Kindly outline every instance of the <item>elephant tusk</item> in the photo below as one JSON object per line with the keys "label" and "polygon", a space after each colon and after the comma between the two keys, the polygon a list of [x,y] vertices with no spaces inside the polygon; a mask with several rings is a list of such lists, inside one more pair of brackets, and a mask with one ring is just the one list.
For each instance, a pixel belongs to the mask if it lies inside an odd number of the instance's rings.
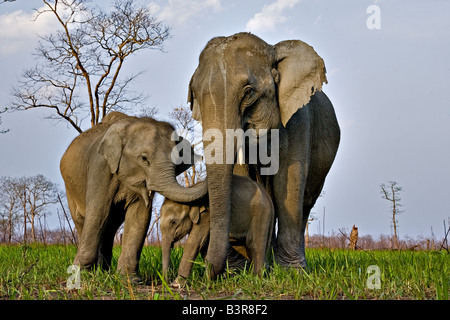
{"label": "elephant tusk", "polygon": [[141,195],[144,201],[146,208],[150,208],[149,207],[152,203],[154,195],[154,191],[151,190],[149,191],[146,190],[142,192]]}
{"label": "elephant tusk", "polygon": [[239,147],[238,151],[237,162],[239,165],[243,165],[245,162],[245,160],[243,154],[243,147]]}
{"label": "elephant tusk", "polygon": [[149,195],[151,194],[146,191],[143,191],[141,194],[142,197],[144,201],[146,208],[148,208],[150,203],[150,200]]}

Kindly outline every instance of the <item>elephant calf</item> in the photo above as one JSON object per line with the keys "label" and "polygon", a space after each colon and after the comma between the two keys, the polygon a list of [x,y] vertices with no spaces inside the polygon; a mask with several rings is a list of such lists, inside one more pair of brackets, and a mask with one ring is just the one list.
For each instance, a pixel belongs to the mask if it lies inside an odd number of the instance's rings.
{"label": "elephant calf", "polygon": [[[259,273],[265,265],[267,252],[270,246],[274,220],[274,208],[270,197],[264,188],[249,178],[242,176],[234,175],[232,179],[231,210],[231,220],[229,236],[230,245],[238,252],[253,262],[255,273]],[[170,251],[174,243],[189,234],[178,272],[179,277],[187,278],[191,271],[193,263],[199,252],[206,252],[209,240],[210,228],[210,214],[206,196],[202,202],[192,205],[176,202],[166,198],[161,208],[161,229],[163,241],[162,245],[163,261],[163,272],[166,276],[169,267]],[[231,258],[230,251],[228,257]]]}

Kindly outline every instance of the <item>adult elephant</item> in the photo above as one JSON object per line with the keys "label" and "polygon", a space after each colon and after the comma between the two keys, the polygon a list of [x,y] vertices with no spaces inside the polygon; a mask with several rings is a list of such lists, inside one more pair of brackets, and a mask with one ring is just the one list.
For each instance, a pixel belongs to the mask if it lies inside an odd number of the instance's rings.
{"label": "adult elephant", "polygon": [[173,150],[192,150],[189,146],[180,147],[175,144],[186,144],[187,140],[172,141],[174,129],[169,123],[157,121],[151,118],[142,118],[132,117],[114,111],[104,118],[103,122],[77,136],[67,149],[60,162],[60,168],[65,184],[69,208],[77,230],[79,239],[78,251],[73,264],[88,268],[97,265],[109,267],[111,260],[113,240],[118,227],[125,221],[121,252],[117,268],[119,272],[137,275],[140,255],[150,220],[154,192],[158,192],[171,200],[189,202],[203,197],[207,191],[206,182],[201,183],[191,188],[184,188],[177,183],[176,176],[191,166],[191,163],[179,163],[183,155]]}
{"label": "adult elephant", "polygon": [[[312,47],[299,40],[290,40],[271,45],[254,35],[247,33],[239,33],[228,37],[218,37],[211,39],[201,53],[198,66],[190,81],[188,98],[195,119],[202,122],[204,139],[210,129],[222,132],[224,147],[235,142],[227,140],[226,130],[233,129],[279,129],[279,169],[268,185],[272,193],[278,221],[278,230],[275,248],[275,257],[280,265],[306,267],[304,237],[304,232],[310,211],[321,191],[327,174],[334,160],[340,140],[340,131],[333,107],[326,95],[321,91],[322,85],[326,80],[324,63]],[[206,258],[212,278],[223,271],[227,251],[230,220],[230,207],[231,181],[234,164],[226,163],[226,153],[215,154],[205,154],[210,204],[210,241]],[[205,151],[212,141],[204,141]]]}

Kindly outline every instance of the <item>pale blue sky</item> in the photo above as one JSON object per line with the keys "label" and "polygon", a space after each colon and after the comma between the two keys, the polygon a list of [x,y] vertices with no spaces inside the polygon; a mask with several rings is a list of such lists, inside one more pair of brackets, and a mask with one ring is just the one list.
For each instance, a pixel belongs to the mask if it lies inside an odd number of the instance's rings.
{"label": "pale blue sky", "polygon": [[[326,233],[356,224],[361,234],[391,234],[389,203],[381,199],[379,184],[395,179],[404,189],[402,200],[404,213],[399,216],[400,236],[429,236],[431,226],[438,238],[443,236],[443,220],[450,216],[450,60],[450,2],[445,0],[423,1],[391,1],[259,0],[171,0],[167,1],[153,1],[151,5],[159,17],[172,27],[172,38],[166,44],[166,53],[145,51],[130,59],[125,72],[148,70],[135,84],[136,89],[151,95],[147,106],[159,108],[159,118],[167,119],[167,111],[172,107],[186,104],[188,82],[198,63],[198,56],[208,40],[214,36],[227,35],[242,31],[250,31],[272,44],[288,39],[299,39],[311,44],[326,62],[328,82],[323,89],[334,104],[342,132],[341,145],[335,162],[325,183],[325,197],[319,199],[313,210],[321,221],[324,206],[326,211]],[[0,175],[21,176],[41,173],[64,187],[59,171],[59,160],[76,132],[62,123],[58,124],[44,119],[46,112],[33,111],[2,115],[4,127],[11,130],[8,134],[0,136]],[[41,2],[18,0],[12,3],[0,4],[0,106],[8,105],[10,89],[23,69],[33,65],[32,51],[37,41],[36,33],[51,31],[54,25],[50,16],[31,23],[32,9],[41,6]],[[372,4],[379,5],[381,17],[381,30],[369,30],[366,25],[369,15],[365,10]],[[310,231],[317,234],[319,224],[317,220],[311,224]]]}

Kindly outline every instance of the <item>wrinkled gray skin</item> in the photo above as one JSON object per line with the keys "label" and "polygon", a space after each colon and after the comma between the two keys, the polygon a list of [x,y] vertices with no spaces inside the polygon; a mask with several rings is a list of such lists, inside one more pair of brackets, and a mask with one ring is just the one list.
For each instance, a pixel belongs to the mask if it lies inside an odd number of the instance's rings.
{"label": "wrinkled gray skin", "polygon": [[171,152],[177,143],[187,143],[186,140],[171,141],[171,136],[174,129],[170,124],[149,118],[130,117],[118,112],[113,112],[106,116],[102,123],[80,134],[70,145],[61,160],[60,167],[65,184],[68,202],[72,217],[78,232],[79,242],[78,251],[73,264],[86,268],[96,265],[109,268],[111,262],[113,239],[118,228],[125,220],[121,254],[118,263],[118,272],[137,275],[140,255],[151,217],[152,198],[155,191],[171,199],[182,201],[191,201],[204,196],[207,191],[206,183],[187,189],[176,183],[176,175],[189,168],[191,164],[182,164],[175,166],[171,158]]}
{"label": "wrinkled gray skin", "polygon": [[[298,88],[308,85],[298,75],[311,75],[323,73],[319,78],[322,82],[326,81],[323,61],[314,65],[317,69],[313,72],[301,69],[306,65],[302,58],[301,50],[296,50],[305,45],[300,40],[284,41],[272,46],[252,34],[241,33],[228,37],[218,37],[210,40],[200,55],[199,64],[190,81],[188,100],[191,104],[194,118],[202,121],[203,131],[213,128],[220,130],[223,134],[225,145],[225,129],[280,129],[279,170],[274,176],[264,177],[268,189],[273,196],[278,226],[277,240],[274,245],[275,257],[278,263],[285,266],[306,267],[304,233],[309,214],[321,191],[327,174],[334,160],[340,140],[340,130],[332,104],[323,91],[316,91],[320,86],[306,88],[310,96],[304,104],[296,99]],[[224,270],[228,244],[228,230],[230,225],[231,187],[233,164],[222,164],[211,163],[209,155],[205,154],[206,169],[208,180],[210,211],[210,240],[206,258],[210,277],[214,278]],[[204,141],[205,150],[210,142]]]}
{"label": "wrinkled gray skin", "polygon": [[[266,264],[267,251],[270,247],[274,217],[274,208],[270,196],[264,188],[249,178],[241,176],[234,175],[232,179],[231,206],[231,220],[229,238],[232,248],[253,262],[253,271],[259,274]],[[207,247],[210,233],[210,214],[206,198],[195,205],[181,203],[166,199],[161,208],[161,222],[163,265],[163,274],[166,275],[169,267],[170,251],[174,243],[189,234],[187,241],[184,247],[184,251],[178,272],[179,277],[187,278],[192,270],[192,263],[200,252],[204,252]]]}

